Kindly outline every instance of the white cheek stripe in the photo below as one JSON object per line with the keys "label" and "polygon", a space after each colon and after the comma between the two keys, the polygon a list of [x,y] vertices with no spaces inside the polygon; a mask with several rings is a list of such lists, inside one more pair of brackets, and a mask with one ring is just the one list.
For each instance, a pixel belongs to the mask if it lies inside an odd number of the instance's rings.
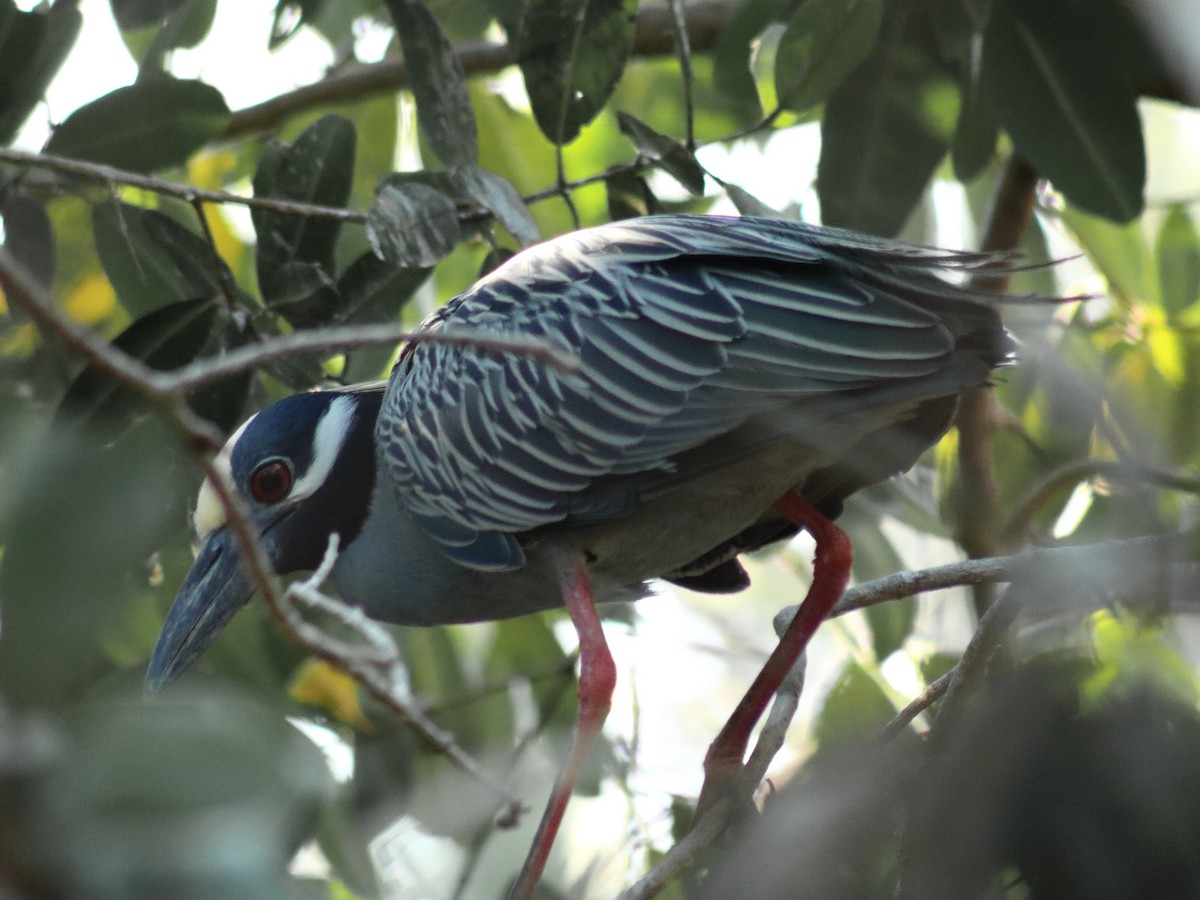
{"label": "white cheek stripe", "polygon": [[[225,510],[208,477],[202,483],[193,517],[193,525],[198,538],[202,540],[215,529],[225,524],[226,519]],[[232,486],[231,457],[232,449],[256,416],[252,416],[233,433],[213,461],[214,468],[225,476],[226,482]]]}
{"label": "white cheek stripe", "polygon": [[355,410],[355,401],[349,396],[343,395],[334,399],[325,413],[319,421],[314,433],[312,448],[312,461],[306,473],[296,482],[288,499],[290,503],[308,497],[321,487],[332,469],[349,433]]}

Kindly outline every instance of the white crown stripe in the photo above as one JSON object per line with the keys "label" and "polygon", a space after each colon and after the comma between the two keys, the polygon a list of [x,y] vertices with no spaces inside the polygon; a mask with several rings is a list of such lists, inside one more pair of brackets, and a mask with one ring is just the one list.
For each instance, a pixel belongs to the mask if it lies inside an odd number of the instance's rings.
{"label": "white crown stripe", "polygon": [[307,471],[296,482],[288,499],[293,502],[310,496],[322,486],[332,469],[349,433],[356,405],[354,399],[348,396],[339,396],[330,403],[329,407],[318,423],[314,433],[312,449],[312,461]]}

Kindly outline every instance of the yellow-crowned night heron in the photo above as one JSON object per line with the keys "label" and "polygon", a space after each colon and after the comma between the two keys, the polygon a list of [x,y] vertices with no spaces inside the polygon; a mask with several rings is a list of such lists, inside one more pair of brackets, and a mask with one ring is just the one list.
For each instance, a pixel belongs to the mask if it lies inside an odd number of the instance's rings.
{"label": "yellow-crowned night heron", "polygon": [[[737,555],[808,528],[818,541],[814,582],[800,614],[705,760],[710,774],[740,766],[750,731],[778,685],[846,585],[851,555],[848,540],[831,522],[849,493],[906,469],[950,426],[961,391],[985,383],[1012,348],[989,297],[940,277],[987,261],[982,255],[911,247],[841,231],[757,218],[662,216],[611,224],[560,237],[517,255],[433,315],[422,328],[545,340],[581,361],[578,373],[567,373],[529,356],[430,343],[406,347],[386,384],[292,396],[257,414],[232,437],[221,455],[279,573],[315,568],[335,531],[343,547],[330,578],[341,598],[383,621],[416,625],[496,619],[566,605],[581,639],[578,731],[525,870],[528,891],[540,872],[587,746],[607,715],[615,675],[594,603],[643,596],[649,579],[662,578],[704,591],[735,592],[749,583]],[[190,664],[253,593],[210,487],[202,491],[194,521],[205,543],[167,618],[151,663],[147,683],[161,687]]]}

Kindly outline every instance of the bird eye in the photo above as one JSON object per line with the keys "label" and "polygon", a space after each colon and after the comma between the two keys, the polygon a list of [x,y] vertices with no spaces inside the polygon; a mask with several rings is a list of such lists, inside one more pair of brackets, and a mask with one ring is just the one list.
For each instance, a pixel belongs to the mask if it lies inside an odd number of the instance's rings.
{"label": "bird eye", "polygon": [[293,485],[293,476],[291,470],[284,461],[276,459],[261,464],[250,476],[249,485],[252,496],[260,503],[271,504],[279,502],[289,494]]}

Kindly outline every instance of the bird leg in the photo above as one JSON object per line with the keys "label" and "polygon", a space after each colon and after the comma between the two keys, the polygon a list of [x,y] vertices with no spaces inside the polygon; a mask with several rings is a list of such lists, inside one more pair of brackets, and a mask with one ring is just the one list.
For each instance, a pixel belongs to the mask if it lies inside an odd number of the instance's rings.
{"label": "bird leg", "polygon": [[697,820],[716,799],[735,785],[740,775],[751,732],[768,704],[820,625],[827,617],[846,588],[853,558],[853,547],[847,534],[816,509],[796,491],[789,491],[772,507],[812,535],[816,543],[812,583],[802,604],[774,650],[737,707],[710,746],[704,761],[705,778],[697,808]]}
{"label": "bird leg", "polygon": [[564,601],[579,639],[580,672],[577,689],[579,705],[576,721],[567,754],[554,785],[528,855],[510,894],[510,900],[530,900],[539,882],[578,775],[592,742],[601,729],[610,709],[616,681],[616,668],[605,639],[585,567],[580,565],[564,577],[562,586]]}

